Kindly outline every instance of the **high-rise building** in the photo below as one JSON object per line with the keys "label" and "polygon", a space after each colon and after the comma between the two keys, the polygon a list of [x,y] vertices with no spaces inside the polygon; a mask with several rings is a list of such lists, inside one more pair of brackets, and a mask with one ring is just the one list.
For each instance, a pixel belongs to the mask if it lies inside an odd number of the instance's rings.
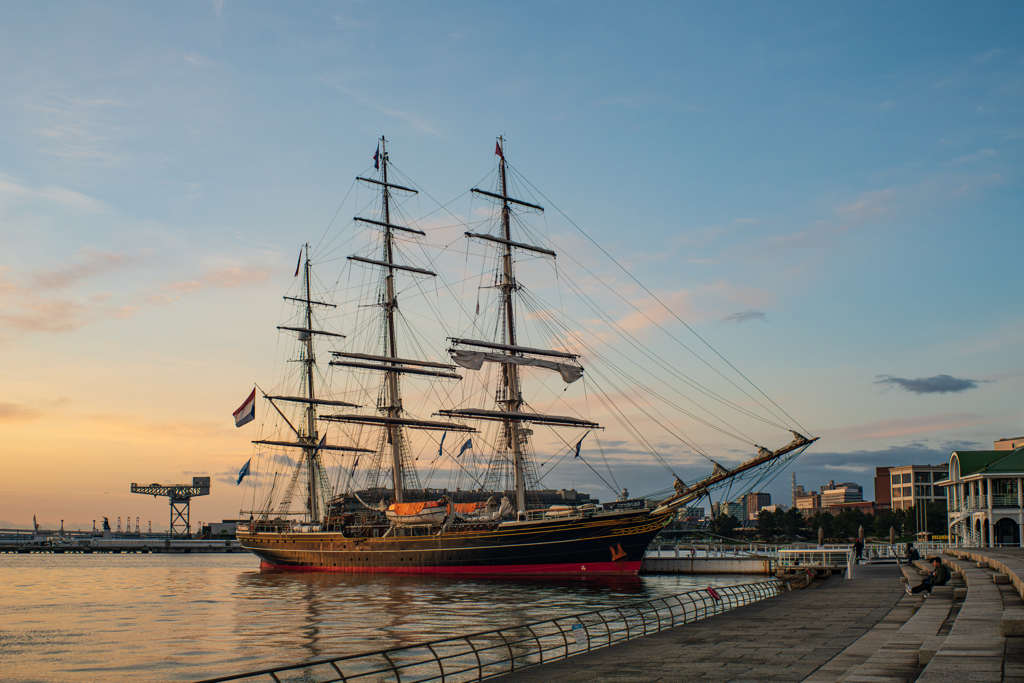
{"label": "high-rise building", "polygon": [[889,478],[889,467],[876,467],[876,473],[874,482],[875,496],[874,500],[877,507],[886,506],[891,506],[892,499],[891,495],[892,491]]}
{"label": "high-rise building", "polygon": [[946,496],[944,488],[933,485],[949,478],[949,464],[937,465],[911,465],[888,468],[888,478],[892,509],[909,509],[922,503],[945,502]]}
{"label": "high-rise building", "polygon": [[751,492],[744,496],[746,508],[746,520],[757,520],[759,514],[762,507],[771,505],[771,494],[764,492]]}
{"label": "high-rise building", "polygon": [[855,483],[850,482],[838,484],[831,480],[827,486],[822,486],[820,490],[821,500],[821,506],[826,507],[844,503],[861,502],[863,499],[862,487]]}

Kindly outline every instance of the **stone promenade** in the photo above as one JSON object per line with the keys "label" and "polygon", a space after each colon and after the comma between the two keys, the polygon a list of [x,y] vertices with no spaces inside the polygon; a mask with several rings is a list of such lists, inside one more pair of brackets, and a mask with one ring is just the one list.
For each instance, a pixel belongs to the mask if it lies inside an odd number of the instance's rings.
{"label": "stone promenade", "polygon": [[[868,683],[962,681],[1024,681],[1024,638],[1002,635],[1004,602],[1007,613],[1024,614],[1024,604],[1012,585],[998,585],[999,577],[951,556],[943,559],[958,565],[957,591],[951,586],[929,598],[905,595],[904,570],[894,565],[862,565],[854,568],[850,581],[836,575],[799,591],[787,593],[693,623],[581,655],[489,679],[501,683],[620,683],[702,681],[787,681]],[[917,583],[917,570],[909,569],[910,581]],[[966,618],[955,628],[961,611]]]}

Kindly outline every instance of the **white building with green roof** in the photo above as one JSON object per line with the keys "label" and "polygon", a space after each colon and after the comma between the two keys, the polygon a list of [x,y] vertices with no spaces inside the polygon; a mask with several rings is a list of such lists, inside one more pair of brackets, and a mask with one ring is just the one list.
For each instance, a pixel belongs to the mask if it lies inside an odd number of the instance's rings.
{"label": "white building with green roof", "polygon": [[949,480],[934,485],[947,487],[947,498],[950,544],[957,546],[989,547],[1001,545],[1021,546],[1021,529],[1024,525],[1024,446],[1011,450],[971,451],[955,451],[950,455]]}

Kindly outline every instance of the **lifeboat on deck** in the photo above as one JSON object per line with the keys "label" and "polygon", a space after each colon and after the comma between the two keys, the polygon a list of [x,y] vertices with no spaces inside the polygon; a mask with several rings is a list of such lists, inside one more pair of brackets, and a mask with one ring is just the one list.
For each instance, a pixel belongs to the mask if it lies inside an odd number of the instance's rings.
{"label": "lifeboat on deck", "polygon": [[448,507],[445,501],[434,501],[407,503],[392,503],[386,511],[387,518],[393,524],[402,526],[439,524],[443,522],[448,512]]}

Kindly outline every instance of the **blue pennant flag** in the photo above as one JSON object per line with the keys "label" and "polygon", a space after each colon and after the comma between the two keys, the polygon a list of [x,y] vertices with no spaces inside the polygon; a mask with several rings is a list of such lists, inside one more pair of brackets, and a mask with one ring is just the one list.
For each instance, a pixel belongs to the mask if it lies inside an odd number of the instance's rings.
{"label": "blue pennant flag", "polygon": [[583,439],[581,438],[579,442],[576,444],[575,448],[575,452],[574,459],[579,458],[580,456],[580,452],[581,446]]}
{"label": "blue pennant flag", "polygon": [[462,446],[457,457],[461,457],[462,454],[467,450],[472,449],[473,445],[471,439],[467,439],[467,440]]}
{"label": "blue pennant flag", "polygon": [[375,170],[379,170],[379,157],[380,159],[379,142],[377,148],[377,149],[373,158],[374,162],[374,166]]}
{"label": "blue pennant flag", "polygon": [[238,476],[236,483],[236,486],[240,484],[245,477],[250,473],[250,468],[251,458],[243,466],[240,470]]}
{"label": "blue pennant flag", "polygon": [[438,453],[438,457],[442,456],[443,449],[443,445],[446,435],[446,430],[442,435],[442,437],[440,441]]}
{"label": "blue pennant flag", "polygon": [[315,452],[321,449],[325,446],[326,438],[326,430],[316,448]]}

